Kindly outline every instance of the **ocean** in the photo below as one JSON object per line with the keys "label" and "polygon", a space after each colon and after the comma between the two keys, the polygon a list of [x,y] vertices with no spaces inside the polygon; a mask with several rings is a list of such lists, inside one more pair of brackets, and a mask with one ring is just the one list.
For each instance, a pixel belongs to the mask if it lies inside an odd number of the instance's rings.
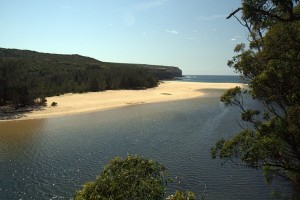
{"label": "ocean", "polygon": [[222,83],[241,83],[242,81],[240,76],[236,75],[228,75],[224,76],[220,75],[185,75],[182,77],[178,78],[179,81],[190,82],[205,82]]}
{"label": "ocean", "polygon": [[[155,160],[167,167],[170,176],[175,180],[167,186],[167,194],[173,193],[176,189],[189,190],[195,192],[199,200],[203,190],[207,200],[220,199],[272,199],[271,194],[273,187],[265,184],[261,171],[234,165],[231,161],[222,166],[222,160],[212,159],[210,155],[210,149],[219,138],[229,138],[241,129],[239,125],[240,112],[235,107],[226,107],[218,100],[224,90],[206,90],[206,97],[168,102],[129,106],[112,110],[59,117],[44,119],[4,122],[0,122],[0,199],[72,199],[75,191],[81,188],[83,184],[89,181],[93,181],[110,159],[116,156],[125,156],[132,154]],[[237,80],[235,76],[220,77],[186,76],[180,81],[201,81],[208,80],[216,82],[221,79],[230,81]]]}

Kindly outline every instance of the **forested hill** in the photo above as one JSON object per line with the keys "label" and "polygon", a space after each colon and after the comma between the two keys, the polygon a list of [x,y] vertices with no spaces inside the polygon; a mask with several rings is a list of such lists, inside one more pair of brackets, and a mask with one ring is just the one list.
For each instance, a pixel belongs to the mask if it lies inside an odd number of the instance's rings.
{"label": "forested hill", "polygon": [[33,104],[35,98],[57,95],[70,92],[77,93],[93,91],[101,91],[111,89],[140,89],[154,87],[158,85],[159,80],[168,79],[181,76],[182,72],[179,68],[175,67],[153,65],[113,63],[99,61],[95,59],[78,55],[67,55],[42,53],[26,50],[8,49],[0,48],[0,106],[11,104],[18,106]]}

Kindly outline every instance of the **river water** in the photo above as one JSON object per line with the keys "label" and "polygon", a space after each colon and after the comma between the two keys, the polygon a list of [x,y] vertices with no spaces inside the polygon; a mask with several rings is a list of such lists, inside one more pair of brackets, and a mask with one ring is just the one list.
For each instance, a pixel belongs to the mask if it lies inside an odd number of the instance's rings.
{"label": "river water", "polygon": [[240,128],[237,122],[240,114],[235,108],[225,107],[218,100],[223,91],[217,90],[210,90],[205,97],[186,100],[162,103],[129,106],[113,110],[68,116],[45,119],[7,122],[0,122],[0,199],[72,199],[75,191],[79,189],[85,182],[94,180],[108,161],[116,156],[125,156],[129,154],[135,154],[158,161],[167,167],[170,176],[174,178],[174,183],[168,185],[168,194],[176,189],[192,190],[199,196],[205,190],[206,199],[271,199],[272,187],[265,184],[260,171],[236,166],[229,162],[222,166],[222,161],[210,159],[210,149],[217,140],[222,137],[227,138],[237,132]]}

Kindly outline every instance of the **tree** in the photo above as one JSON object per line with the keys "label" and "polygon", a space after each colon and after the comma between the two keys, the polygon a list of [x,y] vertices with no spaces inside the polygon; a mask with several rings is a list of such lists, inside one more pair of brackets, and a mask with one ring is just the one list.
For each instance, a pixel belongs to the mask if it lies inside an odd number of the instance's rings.
{"label": "tree", "polygon": [[[244,89],[237,87],[226,91],[220,100],[226,105],[238,105],[242,112],[241,118],[244,122],[252,124],[238,133],[231,139],[222,139],[217,142],[211,151],[213,158],[219,158],[232,161],[238,164],[243,164],[249,167],[262,169],[268,183],[271,183],[274,177],[279,176],[283,178],[289,182],[294,192],[293,199],[299,199],[300,189],[300,29],[299,8],[298,1],[282,1],[244,0],[241,9],[243,14],[239,22],[244,24],[250,32],[250,42],[248,50],[245,44],[236,45],[235,52],[239,54],[234,56],[232,60],[227,63],[248,80],[248,89]],[[244,93],[250,94],[255,99],[263,103],[263,108],[246,108],[243,102],[243,97]],[[229,17],[235,16],[235,11]],[[263,31],[265,29],[265,35],[262,35]]]}
{"label": "tree", "polygon": [[154,161],[145,159],[135,156],[129,156],[124,159],[118,157],[109,162],[109,163],[97,178],[95,182],[90,182],[85,185],[82,190],[78,191],[75,196],[75,199],[163,199],[165,191],[164,185],[166,182],[166,171],[165,167]]}
{"label": "tree", "polygon": [[[124,200],[122,199],[131,200],[160,200],[164,199],[165,191],[165,186],[170,179],[167,177],[166,168],[157,162],[136,156],[129,156],[124,159],[117,157],[109,162],[109,164],[104,167],[104,169],[97,178],[95,182],[89,182],[84,185],[82,189],[76,192],[75,196],[75,200],[109,200]],[[180,191],[176,191],[173,195],[168,196],[167,199],[174,200],[195,200],[196,196],[193,192],[187,191],[186,192]]]}
{"label": "tree", "polygon": [[33,105],[35,98],[37,98],[38,92],[35,77],[31,76],[27,72],[29,67],[25,62],[18,60],[10,59],[12,60],[0,61],[0,84],[1,82],[0,91],[0,106],[10,104],[17,108],[21,106]]}
{"label": "tree", "polygon": [[[174,194],[167,197],[166,200],[194,200],[196,199],[196,195],[192,192],[188,191],[185,192],[177,190]],[[205,199],[203,197],[203,195],[201,199]]]}

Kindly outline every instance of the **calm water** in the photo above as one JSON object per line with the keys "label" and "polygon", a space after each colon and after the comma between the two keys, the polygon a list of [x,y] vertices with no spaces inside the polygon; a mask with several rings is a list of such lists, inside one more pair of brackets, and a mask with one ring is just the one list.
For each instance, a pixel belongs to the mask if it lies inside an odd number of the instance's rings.
{"label": "calm water", "polygon": [[182,77],[180,77],[180,80],[186,82],[208,82],[225,83],[240,83],[241,81],[241,80],[240,76],[234,75],[220,76],[222,75],[185,75]]}
{"label": "calm water", "polygon": [[159,161],[167,167],[171,177],[175,178],[175,183],[168,185],[168,192],[172,192],[176,188],[195,191],[199,196],[206,186],[207,199],[271,199],[271,187],[265,185],[260,171],[238,167],[228,162],[225,166],[221,166],[221,160],[212,160],[210,156],[210,147],[221,137],[228,137],[240,129],[236,122],[240,114],[233,108],[224,108],[218,98],[222,91],[206,91],[211,94],[203,98],[157,104],[137,105],[114,110],[47,119],[6,122],[0,122],[0,199],[71,199],[75,191],[81,188],[82,184],[88,181],[94,180],[108,160],[118,155],[136,154]]}

